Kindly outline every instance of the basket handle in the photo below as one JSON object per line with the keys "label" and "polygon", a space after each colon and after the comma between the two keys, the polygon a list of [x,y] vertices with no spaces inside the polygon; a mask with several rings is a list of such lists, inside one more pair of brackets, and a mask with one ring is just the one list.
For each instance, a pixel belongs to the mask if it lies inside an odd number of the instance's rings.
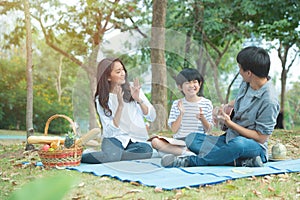
{"label": "basket handle", "polygon": [[45,127],[44,132],[45,137],[48,133],[48,130],[50,123],[52,120],[60,117],[65,119],[69,121],[72,126],[73,131],[75,135],[77,135],[76,131],[76,127],[75,124],[72,119],[64,115],[60,114],[56,114],[52,116],[47,120]]}

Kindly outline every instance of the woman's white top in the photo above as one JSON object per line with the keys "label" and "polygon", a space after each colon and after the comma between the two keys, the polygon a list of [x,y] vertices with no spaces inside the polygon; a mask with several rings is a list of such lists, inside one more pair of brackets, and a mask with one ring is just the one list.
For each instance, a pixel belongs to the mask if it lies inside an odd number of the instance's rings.
{"label": "woman's white top", "polygon": [[123,108],[120,120],[119,127],[116,127],[113,122],[114,117],[118,106],[118,102],[117,95],[109,92],[109,98],[108,105],[112,112],[112,115],[109,117],[104,114],[104,109],[100,106],[98,96],[97,96],[95,100],[98,114],[99,114],[101,123],[103,128],[103,136],[107,138],[115,138],[119,140],[122,144],[125,149],[131,139],[132,142],[146,142],[149,137],[146,127],[145,119],[148,121],[153,122],[156,117],[156,112],[153,106],[144,94],[142,90],[140,90],[140,98],[143,102],[148,108],[148,114],[146,115],[143,114],[141,107],[138,103],[134,101],[129,103],[125,102]]}

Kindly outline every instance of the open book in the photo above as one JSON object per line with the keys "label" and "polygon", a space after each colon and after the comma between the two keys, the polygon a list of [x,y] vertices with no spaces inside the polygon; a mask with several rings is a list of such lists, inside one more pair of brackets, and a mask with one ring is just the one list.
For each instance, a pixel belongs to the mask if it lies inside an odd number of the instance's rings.
{"label": "open book", "polygon": [[186,146],[185,141],[172,138],[161,136],[156,135],[152,136],[147,140],[150,141],[155,138],[158,138],[167,142],[173,145],[184,146]]}

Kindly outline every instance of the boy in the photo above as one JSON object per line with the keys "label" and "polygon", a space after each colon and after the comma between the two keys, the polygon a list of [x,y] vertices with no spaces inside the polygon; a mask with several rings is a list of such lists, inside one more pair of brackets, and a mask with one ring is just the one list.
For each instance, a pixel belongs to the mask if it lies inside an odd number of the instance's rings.
{"label": "boy", "polygon": [[176,155],[196,155],[188,150],[184,141],[187,135],[192,132],[197,132],[205,134],[210,131],[213,125],[212,118],[212,104],[210,100],[204,97],[201,93],[203,85],[204,80],[200,73],[195,69],[189,68],[185,68],[179,73],[175,79],[178,88],[184,96],[184,98],[174,101],[171,108],[169,117],[168,124],[174,134],[173,139],[169,139],[164,137],[155,137],[151,139],[152,147],[160,152],[164,153],[168,153]]}

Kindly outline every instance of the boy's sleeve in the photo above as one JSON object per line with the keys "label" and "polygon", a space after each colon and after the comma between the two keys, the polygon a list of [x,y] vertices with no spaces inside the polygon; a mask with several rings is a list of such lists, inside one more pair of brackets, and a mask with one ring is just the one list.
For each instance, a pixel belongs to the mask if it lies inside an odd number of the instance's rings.
{"label": "boy's sleeve", "polygon": [[172,105],[169,116],[168,121],[168,126],[171,128],[172,123],[177,119],[180,113],[180,112],[178,108],[178,100],[175,100],[172,104]]}

